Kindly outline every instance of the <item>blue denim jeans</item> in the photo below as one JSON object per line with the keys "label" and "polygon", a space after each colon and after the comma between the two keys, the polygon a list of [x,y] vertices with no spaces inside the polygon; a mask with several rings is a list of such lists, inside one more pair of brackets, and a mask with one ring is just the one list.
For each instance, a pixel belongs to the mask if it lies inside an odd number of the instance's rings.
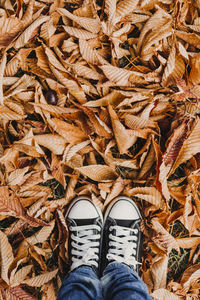
{"label": "blue denim jeans", "polygon": [[103,300],[101,299],[110,300],[120,300],[124,299],[129,300],[152,300],[152,298],[149,294],[147,288],[145,284],[140,278],[137,273],[127,266],[127,265],[119,263],[111,263],[105,268],[102,279],[99,279],[97,275],[90,266],[82,266],[69,273],[65,278],[61,287],[59,293],[57,300]]}

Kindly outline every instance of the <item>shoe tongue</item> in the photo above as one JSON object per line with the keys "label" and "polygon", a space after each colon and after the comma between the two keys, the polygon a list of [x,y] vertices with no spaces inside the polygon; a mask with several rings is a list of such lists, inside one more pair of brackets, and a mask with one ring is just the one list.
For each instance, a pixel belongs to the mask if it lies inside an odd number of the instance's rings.
{"label": "shoe tongue", "polygon": [[139,219],[137,220],[132,221],[134,220],[125,220],[115,219],[117,225],[120,226],[129,228],[133,228],[137,226],[137,225],[140,220]]}
{"label": "shoe tongue", "polygon": [[94,219],[73,219],[73,224],[75,222],[77,226],[81,226],[88,225],[96,224],[96,218],[92,218]]}

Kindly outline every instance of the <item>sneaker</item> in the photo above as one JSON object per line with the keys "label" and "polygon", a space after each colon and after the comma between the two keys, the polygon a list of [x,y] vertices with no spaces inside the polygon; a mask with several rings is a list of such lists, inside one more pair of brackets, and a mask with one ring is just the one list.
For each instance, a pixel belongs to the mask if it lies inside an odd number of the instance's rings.
{"label": "sneaker", "polygon": [[69,253],[70,271],[71,271],[80,266],[85,265],[90,266],[98,273],[99,268],[100,252],[101,242],[102,238],[103,218],[102,214],[99,208],[92,203],[88,197],[82,196],[75,199],[72,202],[67,211],[66,216],[66,222],[69,229],[68,252]]}
{"label": "sneaker", "polygon": [[138,273],[141,262],[142,242],[142,234],[140,228],[140,223],[142,219],[140,212],[133,200],[127,197],[123,196],[119,196],[113,200],[106,210],[104,219],[103,240],[103,254],[102,259],[104,268],[111,262],[117,262],[126,264],[133,269]]}

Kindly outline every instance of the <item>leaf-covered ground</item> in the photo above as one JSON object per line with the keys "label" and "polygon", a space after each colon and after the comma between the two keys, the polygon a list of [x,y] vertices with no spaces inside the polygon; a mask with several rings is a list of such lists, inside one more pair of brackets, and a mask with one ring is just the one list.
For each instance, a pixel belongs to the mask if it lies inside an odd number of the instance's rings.
{"label": "leaf-covered ground", "polygon": [[66,273],[67,258],[67,230],[64,218],[67,205],[75,196],[87,194],[103,210],[118,194],[125,194],[135,199],[144,216],[141,226],[145,236],[142,276],[155,300],[178,299],[197,300],[200,296],[200,147],[200,0],[186,0],[73,0],[69,1],[59,0],[0,0],[0,212],[0,250],[1,264],[0,299],[56,299],[56,294]]}

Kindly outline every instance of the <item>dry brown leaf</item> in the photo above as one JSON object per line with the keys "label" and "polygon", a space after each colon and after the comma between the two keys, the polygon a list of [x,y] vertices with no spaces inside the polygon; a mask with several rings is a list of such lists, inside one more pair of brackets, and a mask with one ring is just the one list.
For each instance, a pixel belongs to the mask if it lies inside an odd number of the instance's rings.
{"label": "dry brown leaf", "polygon": [[152,28],[162,28],[162,26],[166,24],[171,18],[170,14],[167,13],[162,9],[158,6],[157,5],[157,10],[148,20],[143,27],[138,41],[137,47],[138,53],[140,49],[144,42],[146,37],[148,36],[148,33],[152,31]]}
{"label": "dry brown leaf", "polygon": [[[33,246],[29,246],[29,252],[31,256],[40,266],[40,267],[43,271],[47,271],[47,267],[44,260],[43,259],[41,254],[36,251],[37,248]],[[22,282],[25,278],[22,278],[24,279],[21,279]],[[40,249],[39,247],[38,249]]]}
{"label": "dry brown leaf", "polygon": [[192,131],[188,137],[184,142],[182,147],[174,164],[171,173],[173,173],[178,166],[182,163],[188,160],[194,155],[199,152],[200,152],[200,138],[199,134],[200,126],[200,119],[196,119],[195,124],[194,122],[194,127]]}
{"label": "dry brown leaf", "polygon": [[87,137],[83,131],[78,127],[72,124],[70,124],[66,122],[56,118],[52,118],[50,121],[50,123],[54,130],[64,138],[67,143],[75,144],[83,141],[87,139]]}
{"label": "dry brown leaf", "polygon": [[200,63],[200,55],[198,54],[194,57],[193,57],[191,65],[191,70],[189,76],[189,81],[194,85],[199,84],[200,82],[199,77],[200,73],[199,75]]}
{"label": "dry brown leaf", "polygon": [[27,145],[22,143],[16,142],[18,143],[14,143],[13,146],[12,150],[16,150],[20,152],[22,152],[33,157],[39,157],[43,156],[44,152],[42,155],[41,152],[42,151],[38,152],[39,150],[34,146]]}
{"label": "dry brown leaf", "polygon": [[28,293],[23,289],[19,286],[15,287],[9,288],[3,291],[3,295],[5,296],[5,299],[22,300],[36,300],[38,299],[34,296]]}
{"label": "dry brown leaf", "polygon": [[42,274],[32,278],[24,280],[22,283],[33,287],[40,287],[44,284],[48,282],[53,279],[56,275],[58,271],[58,269],[56,269],[56,270]]}
{"label": "dry brown leaf", "polygon": [[36,227],[48,225],[46,223],[38,219],[29,216],[25,209],[22,205],[19,199],[11,192],[9,190],[7,186],[3,186],[1,187],[0,188],[0,193],[1,197],[0,198],[0,212],[6,213],[6,214],[21,218],[22,219],[24,220],[33,227]]}
{"label": "dry brown leaf", "polygon": [[193,249],[197,247],[200,243],[200,237],[189,237],[187,238],[178,238],[176,239],[178,243],[179,247],[188,249],[193,248]]}
{"label": "dry brown leaf", "polygon": [[98,55],[96,50],[92,48],[88,42],[84,39],[79,39],[79,45],[80,53],[83,58],[84,59],[89,63],[93,64],[94,65],[98,65],[99,63],[99,55]]}
{"label": "dry brown leaf", "polygon": [[129,80],[131,75],[137,75],[132,71],[116,67],[109,64],[108,64],[101,66],[101,68],[105,75],[113,84],[115,87],[115,85],[120,86],[126,87],[127,86],[131,86],[131,82]]}
{"label": "dry brown leaf", "polygon": [[85,176],[89,177],[90,178],[95,181],[102,182],[111,181],[116,179],[117,177],[117,173],[115,172],[109,167],[105,165],[103,165],[97,164],[99,165],[84,166],[76,169],[78,171]]}
{"label": "dry brown leaf", "polygon": [[14,259],[12,248],[10,244],[6,235],[1,231],[0,232],[0,248],[1,266],[1,278],[8,284],[9,284],[8,273],[9,268]]}
{"label": "dry brown leaf", "polygon": [[127,114],[125,116],[125,123],[129,128],[136,129],[142,129],[146,127],[156,128],[157,127],[155,122],[152,121],[144,118],[133,115]]}
{"label": "dry brown leaf", "polygon": [[48,20],[49,20],[49,16],[41,16],[37,19],[27,28],[25,30],[15,41],[13,45],[16,49],[23,47],[29,40],[32,36],[33,32],[34,34],[35,29],[37,29],[40,25]]}
{"label": "dry brown leaf", "polygon": [[53,152],[53,153],[57,155],[61,155],[65,149],[66,141],[62,136],[55,134],[44,134],[42,135],[36,135],[34,138],[35,140],[38,144],[43,146],[47,148]]}
{"label": "dry brown leaf", "polygon": [[43,46],[40,46],[35,49],[35,50],[37,58],[38,58],[37,65],[42,69],[49,74],[51,73],[51,70],[48,63],[48,59]]}
{"label": "dry brown leaf", "polygon": [[3,56],[0,63],[0,104],[2,105],[4,104],[3,93],[3,80],[4,72],[6,65],[7,58],[6,56],[6,52],[4,52]]}
{"label": "dry brown leaf", "polygon": [[64,30],[70,35],[74,36],[74,37],[82,39],[87,39],[85,40],[95,38],[97,37],[97,34],[96,33],[92,33],[88,31],[81,29],[73,27],[67,26],[63,26]]}
{"label": "dry brown leaf", "polygon": [[112,126],[114,134],[117,144],[119,150],[121,154],[126,153],[131,146],[133,145],[136,140],[136,138],[132,130],[129,130],[125,128],[121,122],[120,122],[116,113],[110,105],[109,104],[108,109],[112,124]]}
{"label": "dry brown leaf", "polygon": [[180,31],[176,30],[175,32],[176,36],[182,39],[186,42],[198,48],[199,50],[200,46],[200,40],[199,35],[198,35],[195,33],[189,33],[182,31]]}
{"label": "dry brown leaf", "polygon": [[163,289],[166,288],[167,280],[167,273],[168,261],[168,257],[169,256],[165,255],[160,257],[158,256],[156,256],[153,261],[151,269],[152,279],[153,277],[154,290],[160,289],[163,288]]}
{"label": "dry brown leaf", "polygon": [[135,10],[138,4],[139,0],[133,1],[135,0],[124,0],[120,2],[117,5],[115,17],[115,22],[117,23],[121,18],[130,13],[134,11],[134,8]]}
{"label": "dry brown leaf", "polygon": [[[81,76],[85,78],[91,79],[91,78],[95,80],[101,80],[104,76],[96,71],[81,64],[77,63],[73,66],[73,68],[75,73],[79,76]],[[87,104],[89,103],[85,103],[86,106],[91,106]],[[96,101],[91,101],[94,102]]]}
{"label": "dry brown leaf", "polygon": [[146,173],[149,172],[155,161],[155,154],[154,147],[151,143],[150,149],[142,165],[140,172],[138,176],[138,178],[143,178]]}
{"label": "dry brown leaf", "polygon": [[55,68],[51,65],[51,69],[53,73],[60,83],[64,85],[75,98],[82,104],[86,102],[86,97],[84,92],[81,86],[73,77],[68,75],[68,74],[63,72],[63,73],[60,72]]}
{"label": "dry brown leaf", "polygon": [[176,52],[176,47],[174,46],[171,51],[170,55],[169,55],[166,67],[163,74],[162,80],[162,84],[165,86],[166,86],[175,80],[175,79],[180,77],[181,78],[185,71],[185,65],[183,60]]}
{"label": "dry brown leaf", "polygon": [[64,160],[68,161],[75,155],[76,155],[77,152],[87,146],[90,142],[91,141],[87,141],[86,139],[86,141],[79,143],[73,146],[68,149],[67,150],[64,154],[63,157],[63,161],[66,161]]}
{"label": "dry brown leaf", "polygon": [[187,289],[188,290],[191,284],[198,281],[200,277],[200,264],[196,264],[198,265],[194,265],[185,270],[181,279],[181,283],[183,284],[184,289]]}
{"label": "dry brown leaf", "polygon": [[54,288],[53,283],[49,283],[51,284],[45,284],[42,288],[43,292],[42,299],[40,300],[46,300],[50,299],[52,300],[56,300],[56,297]]}
{"label": "dry brown leaf", "polygon": [[60,161],[56,155],[52,153],[51,157],[52,157],[51,165],[51,169],[53,177],[62,184],[65,189],[66,187],[66,183],[64,174],[62,166]]}
{"label": "dry brown leaf", "polygon": [[4,16],[0,18],[0,48],[8,46],[20,32],[22,29],[23,28],[22,23],[18,18],[14,17],[6,18],[8,17]]}
{"label": "dry brown leaf", "polygon": [[33,266],[34,265],[29,265],[24,267],[23,267],[16,272],[15,273],[11,278],[10,276],[10,286],[13,287],[20,285],[21,283],[30,272]]}
{"label": "dry brown leaf", "polygon": [[104,203],[104,207],[108,205],[112,200],[120,194],[121,194],[123,190],[125,185],[123,179],[120,177],[119,176],[113,185],[112,188],[110,192],[106,198],[105,202]]}
{"label": "dry brown leaf", "polygon": [[158,190],[154,187],[137,187],[129,190],[129,194],[132,196],[134,196],[146,201],[159,208],[163,208],[165,207],[164,202],[162,198],[162,196]]}
{"label": "dry brown leaf", "polygon": [[22,20],[22,25],[23,23],[24,28],[28,26],[32,23],[33,17],[33,5],[34,7],[35,0],[30,0],[27,8],[21,20]]}
{"label": "dry brown leaf", "polygon": [[156,235],[153,239],[157,246],[168,254],[170,253],[172,249],[177,249],[175,250],[179,251],[179,247],[178,243],[174,237],[159,223],[159,221],[154,218],[152,221],[153,227],[156,233]]}
{"label": "dry brown leaf", "polygon": [[96,116],[92,109],[82,106],[81,108],[84,112],[89,118],[93,126],[96,133],[100,136],[102,136],[106,138],[111,138],[112,134],[112,132],[110,128],[102,121]]}
{"label": "dry brown leaf", "polygon": [[98,19],[94,19],[85,17],[80,17],[70,13],[68,10],[62,8],[58,8],[57,10],[60,14],[65,16],[74,21],[81,26],[87,30],[93,33],[98,33],[100,30],[101,24],[99,20]]}
{"label": "dry brown leaf", "polygon": [[84,106],[91,107],[98,107],[110,105],[114,105],[112,106],[119,104],[124,97],[121,93],[116,90],[113,90],[112,92],[100,99],[96,100],[90,101],[84,104]]}
{"label": "dry brown leaf", "polygon": [[47,240],[53,229],[55,224],[55,221],[54,220],[49,223],[48,222],[48,226],[46,226],[41,229],[36,233],[26,239],[26,241],[29,245],[30,244],[34,245],[38,243],[42,243]]}
{"label": "dry brown leaf", "polygon": [[180,297],[171,292],[164,288],[161,288],[156,290],[150,295],[152,296],[154,300],[165,300],[163,299],[170,300],[182,300],[182,297]]}

